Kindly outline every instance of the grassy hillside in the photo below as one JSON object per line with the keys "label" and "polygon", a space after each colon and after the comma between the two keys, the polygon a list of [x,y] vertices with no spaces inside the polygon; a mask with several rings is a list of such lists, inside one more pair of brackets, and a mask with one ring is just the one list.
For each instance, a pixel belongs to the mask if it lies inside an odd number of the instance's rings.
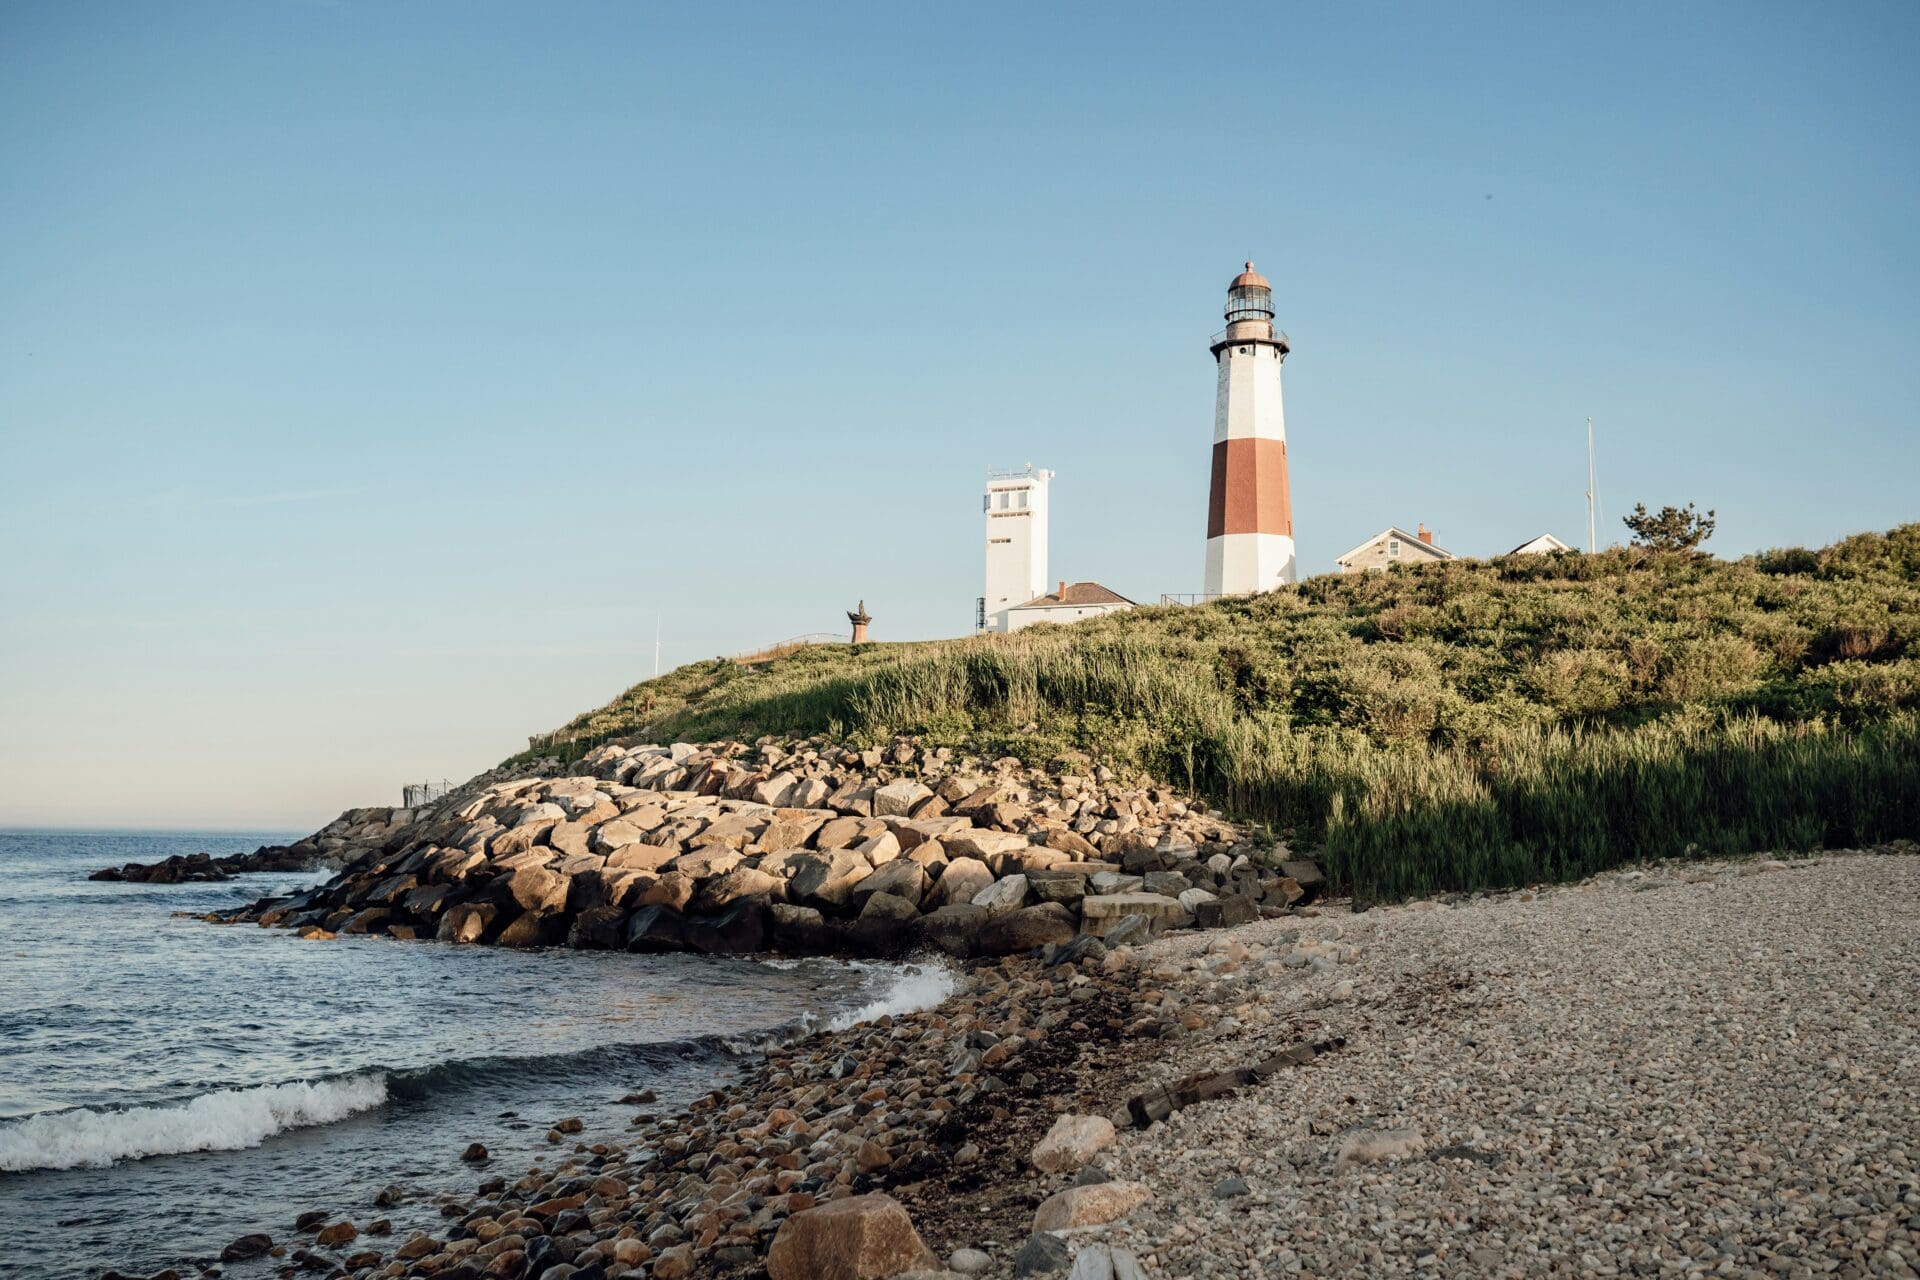
{"label": "grassy hillside", "polygon": [[1068,747],[1106,751],[1321,846],[1333,874],[1362,893],[1381,897],[1577,876],[1641,857],[1856,845],[1920,832],[1920,523],[1810,551],[1794,548],[1731,562],[1629,551],[1461,562],[1313,579],[1295,588],[1193,608],[1149,608],[1060,628],[949,642],[811,647],[763,664],[697,663],[639,685],[561,731],[573,754],[614,735],[694,739],[822,731],[862,741],[906,731],[1039,759]]}

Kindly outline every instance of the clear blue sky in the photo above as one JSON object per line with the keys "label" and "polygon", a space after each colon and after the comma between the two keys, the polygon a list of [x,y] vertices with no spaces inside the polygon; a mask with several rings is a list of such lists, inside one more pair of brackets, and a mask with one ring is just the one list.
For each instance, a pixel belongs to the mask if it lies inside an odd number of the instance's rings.
{"label": "clear blue sky", "polygon": [[1200,585],[1214,372],[1205,345],[1239,262],[1256,259],[1295,343],[1285,386],[1301,565],[1313,573],[1383,525],[1428,522],[1457,553],[1492,554],[1547,529],[1575,542],[1584,528],[1583,417],[1596,419],[1606,525],[1637,500],[1717,507],[1719,553],[1830,539],[1919,517],[1920,7],[1898,4],[1091,6],[812,6],[427,3],[7,4],[0,26],[0,822],[314,826],[348,804],[393,802],[404,779],[467,775],[648,672],[658,612],[668,665],[843,624],[863,596],[884,639],[964,633],[979,589],[982,469],[1029,461],[1055,468],[1053,572],[1147,598]]}

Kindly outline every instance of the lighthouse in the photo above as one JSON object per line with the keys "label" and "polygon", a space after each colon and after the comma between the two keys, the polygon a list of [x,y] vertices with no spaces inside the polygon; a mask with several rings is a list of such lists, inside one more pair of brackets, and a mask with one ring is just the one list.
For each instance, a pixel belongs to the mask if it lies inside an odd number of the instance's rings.
{"label": "lighthouse", "polygon": [[1245,270],[1230,283],[1225,313],[1226,327],[1209,346],[1217,364],[1217,391],[1207,535],[1205,594],[1212,596],[1259,593],[1295,581],[1296,565],[1290,504],[1281,371],[1289,346],[1286,336],[1274,329],[1271,286],[1247,261]]}

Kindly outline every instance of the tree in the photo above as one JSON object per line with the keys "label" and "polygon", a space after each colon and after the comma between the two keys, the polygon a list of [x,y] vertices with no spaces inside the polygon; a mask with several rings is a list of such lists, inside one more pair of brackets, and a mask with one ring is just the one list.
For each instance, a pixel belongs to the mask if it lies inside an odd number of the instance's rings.
{"label": "tree", "polygon": [[1633,533],[1632,544],[1662,551],[1688,551],[1696,549],[1713,534],[1715,523],[1715,511],[1711,509],[1702,516],[1691,502],[1683,509],[1668,505],[1656,513],[1649,513],[1644,504],[1636,504],[1633,513],[1623,518],[1623,522]]}

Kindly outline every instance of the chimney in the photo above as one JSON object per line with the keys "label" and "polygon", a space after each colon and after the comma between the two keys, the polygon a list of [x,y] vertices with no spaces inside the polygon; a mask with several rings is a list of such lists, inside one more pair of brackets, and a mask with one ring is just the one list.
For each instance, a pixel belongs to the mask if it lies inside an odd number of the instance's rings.
{"label": "chimney", "polygon": [[1422,522],[1418,527],[1417,533],[1420,541],[1425,544],[1432,545],[1434,540],[1434,534]]}
{"label": "chimney", "polygon": [[1057,595],[1063,604],[1066,590],[1067,584],[1065,580],[1060,580],[1058,586]]}

